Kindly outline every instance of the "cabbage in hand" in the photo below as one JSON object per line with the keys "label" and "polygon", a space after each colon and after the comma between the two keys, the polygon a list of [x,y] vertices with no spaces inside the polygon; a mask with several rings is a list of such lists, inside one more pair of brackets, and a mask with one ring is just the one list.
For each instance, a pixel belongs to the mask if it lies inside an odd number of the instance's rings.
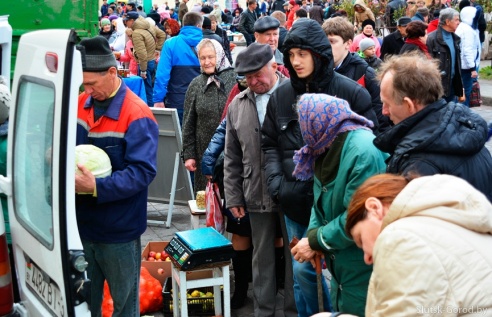
{"label": "cabbage in hand", "polygon": [[87,144],[77,145],[75,151],[75,170],[76,174],[81,174],[80,170],[78,169],[77,164],[81,164],[91,171],[96,178],[101,178],[106,177],[111,175],[112,169],[111,163],[109,157],[104,150],[92,145]]}

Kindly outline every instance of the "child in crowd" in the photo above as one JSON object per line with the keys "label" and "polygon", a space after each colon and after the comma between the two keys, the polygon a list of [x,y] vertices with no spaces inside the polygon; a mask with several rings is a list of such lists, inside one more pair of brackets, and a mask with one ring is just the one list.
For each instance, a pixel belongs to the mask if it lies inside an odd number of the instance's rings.
{"label": "child in crowd", "polygon": [[380,66],[382,62],[382,60],[376,56],[376,53],[375,44],[372,39],[368,38],[364,38],[359,44],[359,56],[365,60],[373,69],[377,71]]}
{"label": "child in crowd", "polygon": [[133,48],[132,35],[133,31],[131,28],[127,28],[125,32],[129,39],[126,44],[126,46],[123,54],[122,54],[118,52],[114,52],[116,59],[121,63],[129,63],[128,67],[130,76],[136,76],[138,73],[138,65],[135,59],[133,52]]}

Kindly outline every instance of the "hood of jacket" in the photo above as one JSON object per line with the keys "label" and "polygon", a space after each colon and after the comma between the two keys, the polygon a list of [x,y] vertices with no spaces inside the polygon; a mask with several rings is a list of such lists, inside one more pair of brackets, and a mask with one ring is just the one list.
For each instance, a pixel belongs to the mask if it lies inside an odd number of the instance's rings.
{"label": "hood of jacket", "polygon": [[446,103],[442,98],[434,103],[427,106],[425,108],[378,135],[374,141],[374,143],[382,152],[402,154],[408,152],[420,152],[441,154],[464,155],[469,155],[477,153],[482,149],[487,139],[487,124],[482,117],[463,105],[452,102]]}
{"label": "hood of jacket", "polygon": [[150,24],[146,19],[141,16],[139,16],[134,22],[133,26],[132,24],[132,29],[134,30],[141,29],[145,30],[150,29]]}
{"label": "hood of jacket", "polygon": [[429,217],[439,219],[479,233],[492,234],[492,205],[484,195],[463,179],[450,175],[438,175],[426,176],[417,178],[411,181],[396,197],[383,220],[382,230],[388,225],[402,218],[411,217]]}
{"label": "hood of jacket", "polygon": [[353,4],[353,6],[358,5],[359,5],[365,9],[363,10],[367,10],[368,9],[367,6],[363,0],[356,0]]}
{"label": "hood of jacket", "polygon": [[[294,24],[286,36],[283,44],[284,64],[288,68],[290,76],[291,84],[298,94],[309,92],[315,93],[322,91],[323,87],[328,86],[333,77],[333,58],[331,46],[323,30],[317,21],[309,19],[299,19]],[[315,65],[313,74],[310,76],[313,80],[309,82],[298,77],[290,62],[289,50],[293,48],[298,48],[311,51]]]}
{"label": "hood of jacket", "polygon": [[183,39],[186,43],[187,44],[192,47],[196,47],[201,40],[203,39],[203,35],[202,30],[197,27],[193,26],[185,26],[180,29],[180,32],[178,36]]}
{"label": "hood of jacket", "polygon": [[473,21],[475,17],[477,10],[476,8],[471,6],[466,6],[468,7],[464,7],[460,12],[460,18],[462,23],[466,23],[467,25],[472,26],[473,25]]}

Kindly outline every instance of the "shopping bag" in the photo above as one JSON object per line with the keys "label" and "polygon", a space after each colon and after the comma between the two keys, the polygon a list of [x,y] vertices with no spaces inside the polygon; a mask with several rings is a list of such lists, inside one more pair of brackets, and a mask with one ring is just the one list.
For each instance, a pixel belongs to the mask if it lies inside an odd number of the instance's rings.
{"label": "shopping bag", "polygon": [[472,86],[472,90],[470,96],[469,106],[472,107],[480,107],[482,104],[482,102],[480,90],[480,86],[478,81],[475,81]]}
{"label": "shopping bag", "polygon": [[224,233],[225,228],[223,215],[222,212],[222,202],[219,190],[217,183],[209,181],[206,187],[205,199],[206,205],[206,223],[207,227],[212,227],[216,229],[220,234]]}

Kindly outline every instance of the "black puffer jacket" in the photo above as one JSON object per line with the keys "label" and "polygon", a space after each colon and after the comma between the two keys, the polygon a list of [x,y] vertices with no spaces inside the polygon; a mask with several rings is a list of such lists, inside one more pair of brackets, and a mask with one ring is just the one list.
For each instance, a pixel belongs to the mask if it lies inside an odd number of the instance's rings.
{"label": "black puffer jacket", "polygon": [[463,178],[484,194],[492,202],[492,158],[489,152],[484,146],[487,139],[487,123],[478,115],[463,105],[452,102],[448,103],[441,99],[408,118],[376,137],[374,144],[379,150],[392,154],[388,160],[387,172],[406,175],[410,172],[415,172],[421,175],[448,174]]}
{"label": "black puffer jacket", "polygon": [[[313,201],[313,181],[298,181],[292,175],[295,166],[293,160],[294,151],[299,149],[304,145],[299,126],[296,106],[298,99],[303,93],[312,92],[324,93],[347,100],[355,112],[365,116],[377,124],[377,120],[371,104],[371,97],[365,89],[352,80],[333,71],[333,58],[330,44],[322,28],[316,21],[308,19],[299,19],[294,25],[286,37],[284,44],[284,64],[288,69],[291,76],[290,80],[280,84],[270,97],[264,122],[262,128],[263,137],[262,148],[265,153],[267,183],[269,192],[273,199],[280,203],[282,211],[291,219],[303,225],[308,225]],[[315,64],[315,68],[312,81],[308,82],[298,77],[291,64],[288,53],[291,48],[299,48],[312,51]]]}

